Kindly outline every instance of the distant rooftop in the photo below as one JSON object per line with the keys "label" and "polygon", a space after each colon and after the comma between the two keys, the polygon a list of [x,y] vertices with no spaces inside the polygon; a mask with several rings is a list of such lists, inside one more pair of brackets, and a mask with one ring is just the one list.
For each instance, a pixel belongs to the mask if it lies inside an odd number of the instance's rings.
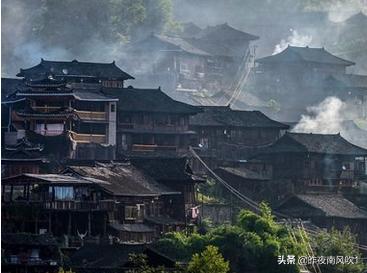
{"label": "distant rooftop", "polygon": [[288,132],[269,148],[265,149],[264,153],[305,152],[311,153],[332,154],[339,155],[362,156],[367,156],[367,149],[362,148],[353,144],[349,142],[345,139],[339,134],[324,134],[302,133],[292,133]]}
{"label": "distant rooftop", "polygon": [[30,79],[38,79],[48,77],[48,75],[53,75],[59,77],[87,77],[100,78],[117,79],[124,80],[133,79],[135,78],[123,71],[118,67],[116,65],[114,61],[111,63],[103,63],[81,62],[76,60],[68,61],[52,61],[41,59],[41,62],[39,64],[27,69],[20,69],[20,71],[17,75],[18,77],[22,77]]}
{"label": "distant rooftop", "polygon": [[323,48],[300,47],[288,46],[286,49],[279,53],[274,55],[261,58],[255,61],[262,64],[287,63],[292,63],[305,62],[318,63],[348,66],[354,65],[355,63],[338,57],[330,53]]}
{"label": "distant rooftop", "polygon": [[258,128],[273,128],[288,129],[289,127],[288,125],[272,120],[260,111],[250,111],[234,110],[227,106],[202,106],[201,108],[203,112],[191,117],[190,120],[190,124],[194,126],[231,126],[235,127]]}
{"label": "distant rooftop", "polygon": [[129,87],[122,89],[117,90],[116,88],[103,88],[103,92],[108,95],[119,99],[118,108],[119,106],[120,111],[129,112],[145,112],[166,113],[189,114],[195,114],[200,111],[197,107],[177,101],[173,99],[164,93],[160,88],[154,89],[139,89],[129,86]]}

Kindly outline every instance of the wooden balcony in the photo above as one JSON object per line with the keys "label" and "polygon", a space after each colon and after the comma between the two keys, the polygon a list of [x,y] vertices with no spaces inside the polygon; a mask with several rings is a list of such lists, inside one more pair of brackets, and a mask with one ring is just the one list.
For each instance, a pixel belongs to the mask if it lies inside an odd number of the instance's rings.
{"label": "wooden balcony", "polygon": [[58,210],[71,210],[82,211],[101,210],[113,210],[114,208],[115,201],[113,200],[90,201],[79,201],[71,200],[69,201],[48,201],[44,203],[43,204],[45,209]]}
{"label": "wooden balcony", "polygon": [[78,116],[81,120],[85,120],[102,121],[107,121],[108,117],[107,113],[105,112],[87,111],[74,110],[74,111]]}
{"label": "wooden balcony", "polygon": [[55,112],[61,109],[62,108],[64,107],[62,106],[34,106],[31,108],[35,111],[42,113],[50,113]]}
{"label": "wooden balcony", "polygon": [[7,207],[22,207],[22,208],[31,206],[40,208],[48,210],[63,210],[86,211],[93,211],[97,210],[102,211],[114,211],[116,203],[115,200],[86,201],[76,200],[61,200],[53,201],[49,200],[45,201],[37,200],[14,200],[6,202],[2,201],[2,206]]}
{"label": "wooden balcony", "polygon": [[98,134],[83,134],[70,131],[72,138],[72,139],[78,143],[97,143],[104,144],[107,142],[107,138],[106,135]]}

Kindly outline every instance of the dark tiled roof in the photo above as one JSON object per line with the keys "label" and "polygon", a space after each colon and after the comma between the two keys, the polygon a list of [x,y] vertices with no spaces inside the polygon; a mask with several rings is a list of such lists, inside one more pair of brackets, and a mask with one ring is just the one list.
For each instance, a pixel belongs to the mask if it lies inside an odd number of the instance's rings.
{"label": "dark tiled roof", "polygon": [[[356,218],[360,218],[367,219],[367,212],[360,209],[353,203],[346,199],[340,195],[332,194],[313,195],[297,195],[292,198],[296,198],[316,209],[320,210],[328,217]],[[284,207],[286,203],[281,206]]]}
{"label": "dark tiled roof", "polygon": [[66,169],[83,177],[91,177],[108,182],[109,183],[102,186],[112,194],[119,196],[155,196],[163,194],[179,194],[179,192],[172,190],[156,181],[137,168],[128,163],[122,163],[106,164],[98,163],[97,166],[71,166]]}
{"label": "dark tiled roof", "polygon": [[193,54],[200,55],[204,55],[210,56],[211,54],[202,49],[199,48],[192,43],[191,40],[186,39],[178,37],[174,37],[159,35],[155,35],[155,37],[161,41],[173,45],[171,46],[176,46],[177,50],[187,52]]}
{"label": "dark tiled roof", "polygon": [[76,76],[87,77],[105,78],[114,79],[120,79],[125,80],[130,79],[134,79],[132,76],[123,71],[118,67],[116,66],[115,62],[109,63],[101,63],[81,62],[76,60],[70,61],[50,61],[41,59],[41,62],[37,65],[27,69],[21,69],[17,76],[31,79],[37,79],[46,77],[50,74],[57,76],[70,77]]}
{"label": "dark tiled roof", "polygon": [[181,37],[192,37],[200,33],[202,30],[201,28],[192,22],[186,22],[188,23],[183,23],[182,26],[183,29],[181,33],[180,34]]}
{"label": "dark tiled roof", "polygon": [[244,54],[245,46],[249,41],[258,39],[259,37],[255,36],[239,30],[235,29],[227,24],[222,24],[220,25],[208,27],[202,30],[196,26],[192,26],[192,36],[184,31],[180,37],[174,36],[157,35],[153,34],[146,39],[140,42],[135,44],[132,48],[133,51],[140,50],[144,51],[149,50],[158,50],[181,51],[196,55],[209,56],[227,56],[231,57],[236,56],[240,56]]}
{"label": "dark tiled roof", "polygon": [[191,180],[193,179],[191,170],[188,166],[186,158],[162,158],[158,159],[146,158],[137,158],[132,160],[132,164],[143,170],[148,174],[158,181],[169,180],[183,181],[184,180]]}
{"label": "dark tiled roof", "polygon": [[2,244],[14,245],[35,246],[56,246],[58,245],[56,240],[52,235],[48,234],[44,234],[40,235],[25,233],[2,233],[1,238]]}
{"label": "dark tiled roof", "polygon": [[72,267],[84,268],[120,268],[126,266],[129,261],[129,254],[134,253],[138,254],[142,253],[144,249],[143,245],[114,244],[115,245],[86,245],[77,250],[71,257],[70,259]]}
{"label": "dark tiled roof", "polygon": [[271,146],[263,151],[263,153],[273,153],[296,152],[308,152],[312,153],[333,154],[345,155],[358,156],[362,156],[367,155],[367,149],[362,148],[355,145],[349,142],[345,139],[339,134],[323,134],[301,133],[292,133],[288,132]]}
{"label": "dark tiled roof", "polygon": [[209,26],[207,27],[199,33],[196,37],[200,39],[202,39],[214,41],[219,41],[240,40],[249,40],[247,41],[255,40],[259,39],[259,37],[236,29],[232,27],[226,23],[222,24],[221,24],[214,26]]}
{"label": "dark tiled roof", "polygon": [[270,180],[270,176],[266,176],[257,172],[251,170],[243,167],[231,168],[233,167],[220,167],[214,171],[218,173],[223,172],[225,172],[242,178],[252,180]]}
{"label": "dark tiled roof", "polygon": [[205,107],[202,107],[203,112],[191,117],[190,120],[190,124],[194,126],[226,126],[256,128],[273,128],[288,129],[289,126],[273,120],[269,118],[260,111],[247,111],[233,110],[228,106],[209,106]]}
{"label": "dark tiled roof", "polygon": [[74,88],[73,91],[73,95],[75,99],[83,101],[118,101],[118,99],[114,98],[112,98],[106,95],[98,89],[86,89]]}
{"label": "dark tiled roof", "polygon": [[119,99],[118,107],[121,112],[149,112],[166,113],[189,114],[194,114],[200,111],[197,107],[174,100],[164,93],[160,88],[156,89],[138,89],[131,87],[120,89],[113,88],[113,89],[104,88],[103,92],[108,95]]}
{"label": "dark tiled roof", "polygon": [[15,176],[9,177],[2,180],[2,183],[12,183],[12,181],[24,179],[35,179],[33,180],[38,182],[36,183],[55,184],[64,184],[69,185],[76,184],[80,185],[81,184],[85,185],[92,184],[97,184],[101,186],[108,184],[108,183],[102,180],[86,177],[77,176],[69,174],[36,174],[24,173],[26,174],[22,174]]}
{"label": "dark tiled roof", "polygon": [[277,54],[258,59],[257,58],[256,62],[261,63],[285,63],[304,62],[308,62],[326,64],[330,64],[347,66],[354,65],[355,63],[338,57],[330,53],[323,48],[298,47],[288,46],[285,50]]}

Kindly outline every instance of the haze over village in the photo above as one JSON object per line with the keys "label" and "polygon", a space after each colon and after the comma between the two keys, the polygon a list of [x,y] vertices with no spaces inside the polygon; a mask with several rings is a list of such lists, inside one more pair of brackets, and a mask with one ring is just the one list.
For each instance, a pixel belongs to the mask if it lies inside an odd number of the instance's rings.
{"label": "haze over village", "polygon": [[2,0],[1,156],[1,218],[2,271],[19,273],[68,272],[180,272],[257,273],[274,272],[337,272],[362,273],[366,271],[367,243],[367,2],[363,0],[237,0],[221,1],[199,0],[92,0],[88,1],[76,0]]}

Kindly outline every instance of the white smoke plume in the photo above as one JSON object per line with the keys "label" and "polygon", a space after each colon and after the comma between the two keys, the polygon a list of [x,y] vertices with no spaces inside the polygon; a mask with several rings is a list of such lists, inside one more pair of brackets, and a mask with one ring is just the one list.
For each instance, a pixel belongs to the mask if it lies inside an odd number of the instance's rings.
{"label": "white smoke plume", "polygon": [[291,35],[286,39],[282,39],[279,44],[276,45],[272,54],[273,55],[281,52],[289,45],[293,46],[297,46],[301,47],[308,46],[312,41],[312,36],[310,35],[303,35],[301,34],[296,30],[291,29]]}
{"label": "white smoke plume", "polygon": [[297,125],[292,130],[292,132],[307,133],[330,134],[342,133],[340,134],[349,141],[359,146],[367,148],[367,131],[364,130],[358,127],[354,121],[358,119],[358,113],[356,110],[355,105],[349,102],[345,102],[336,97],[328,97],[316,106],[307,107],[308,115],[303,115]]}
{"label": "white smoke plume", "polygon": [[329,97],[316,106],[311,106],[307,108],[309,115],[302,115],[301,119],[298,124],[294,127],[293,131],[298,132],[312,133],[331,134],[339,133],[342,129],[342,123],[344,119],[343,113],[347,105],[337,97]]}

